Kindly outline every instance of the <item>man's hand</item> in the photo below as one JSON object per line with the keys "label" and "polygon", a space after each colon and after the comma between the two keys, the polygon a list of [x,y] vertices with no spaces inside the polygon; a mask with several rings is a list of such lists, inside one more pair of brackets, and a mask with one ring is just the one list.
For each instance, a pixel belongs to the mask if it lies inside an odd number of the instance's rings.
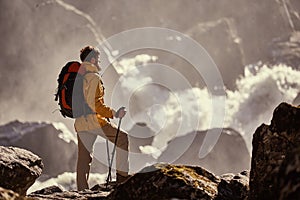
{"label": "man's hand", "polygon": [[120,107],[116,113],[115,112],[115,117],[118,118],[123,118],[125,116],[126,112],[127,112],[125,107],[121,107],[121,109]]}

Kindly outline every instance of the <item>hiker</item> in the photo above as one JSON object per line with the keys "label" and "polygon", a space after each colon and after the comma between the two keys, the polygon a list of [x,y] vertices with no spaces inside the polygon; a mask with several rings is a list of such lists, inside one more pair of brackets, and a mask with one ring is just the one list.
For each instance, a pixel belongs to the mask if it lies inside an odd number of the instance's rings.
{"label": "hiker", "polygon": [[[74,126],[77,133],[78,143],[77,177],[77,189],[80,190],[89,189],[88,182],[90,167],[92,160],[93,145],[98,135],[109,140],[114,143],[118,127],[114,123],[109,122],[108,118],[123,118],[127,112],[122,108],[117,111],[109,107],[104,104],[104,88],[99,74],[98,73],[101,69],[99,63],[100,54],[99,50],[91,46],[87,46],[80,51],[80,58],[82,62],[81,66],[86,70],[86,74],[84,75],[83,90],[84,97],[86,102],[92,111],[90,114],[84,115],[76,118]],[[116,155],[116,167],[117,171],[116,174],[117,183],[120,183],[124,181],[128,178],[129,165],[128,160],[128,140],[127,133],[121,130],[118,135]]]}

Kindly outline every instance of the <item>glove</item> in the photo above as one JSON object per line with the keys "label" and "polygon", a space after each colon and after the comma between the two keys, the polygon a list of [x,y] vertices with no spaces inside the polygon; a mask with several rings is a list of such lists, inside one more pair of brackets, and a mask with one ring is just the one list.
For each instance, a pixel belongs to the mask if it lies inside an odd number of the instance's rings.
{"label": "glove", "polygon": [[116,113],[115,112],[115,117],[118,118],[123,118],[125,116],[126,112],[127,112],[125,107],[121,107],[121,109],[120,107]]}

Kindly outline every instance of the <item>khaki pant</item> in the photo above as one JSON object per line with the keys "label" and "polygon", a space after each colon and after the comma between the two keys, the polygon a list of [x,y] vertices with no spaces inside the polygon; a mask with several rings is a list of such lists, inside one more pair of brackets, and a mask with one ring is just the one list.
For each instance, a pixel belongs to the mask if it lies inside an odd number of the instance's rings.
{"label": "khaki pant", "polygon": [[[93,151],[93,147],[96,139],[98,135],[104,138],[109,140],[114,144],[117,131],[117,126],[109,122],[108,124],[98,129],[89,131],[82,131],[77,133],[78,143],[78,149],[77,172],[77,189],[79,190],[88,189],[88,178],[90,169],[90,165],[92,161],[92,157],[91,155]],[[116,154],[117,181],[120,182],[124,180],[124,178],[128,176],[129,167],[128,158],[128,137],[126,132],[120,130],[118,137],[117,143]]]}

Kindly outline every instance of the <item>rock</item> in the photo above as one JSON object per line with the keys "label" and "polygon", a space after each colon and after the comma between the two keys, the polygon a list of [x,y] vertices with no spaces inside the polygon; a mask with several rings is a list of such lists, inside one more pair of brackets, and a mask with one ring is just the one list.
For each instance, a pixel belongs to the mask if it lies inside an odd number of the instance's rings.
{"label": "rock", "polygon": [[193,132],[183,136],[174,139],[170,141],[167,148],[158,159],[158,162],[167,162],[175,164],[195,165],[203,167],[218,175],[226,173],[238,173],[242,171],[250,168],[250,155],[247,148],[246,144],[242,136],[236,131],[230,128],[226,128],[222,129],[212,129],[211,134],[218,134],[221,130],[221,134],[217,142],[210,152],[203,158],[200,158],[199,152],[201,148],[209,144],[203,144],[204,139],[208,131],[201,131]]}
{"label": "rock", "polygon": [[272,130],[270,131],[285,134],[281,136],[286,136],[287,138],[285,139],[290,139],[290,145],[286,147],[293,148],[292,144],[297,144],[300,140],[297,136],[299,136],[300,126],[300,120],[299,122],[300,116],[300,108],[294,107],[293,106],[286,103],[281,103],[274,111],[273,116],[270,127],[270,129]]}
{"label": "rock", "polygon": [[294,107],[286,103],[281,103],[274,111],[270,126],[263,124],[255,131],[252,142],[253,146],[250,176],[250,199],[278,199],[276,188],[277,188],[277,179],[280,167],[288,153],[296,147],[300,145],[300,136],[299,138],[300,130],[300,108]]}
{"label": "rock", "polygon": [[295,148],[293,151],[289,152],[285,158],[285,159],[282,164],[279,171],[277,183],[278,183],[278,188],[277,188],[279,200],[292,199],[300,199],[300,148]]}
{"label": "rock", "polygon": [[3,189],[5,188],[0,187],[0,199],[3,200],[20,200],[24,199],[20,197],[20,195],[11,190]]}
{"label": "rock", "polygon": [[83,190],[85,191],[70,191],[58,192],[50,194],[32,194],[28,195],[28,198],[44,199],[48,200],[49,199],[57,199],[61,200],[70,199],[84,200],[88,199],[107,200],[107,195],[108,197],[109,192],[99,191]]}
{"label": "rock", "polygon": [[34,192],[32,193],[31,194],[31,195],[35,194],[39,194],[46,195],[50,194],[63,192],[62,188],[58,186],[53,186],[55,185],[51,186],[50,186]]}
{"label": "rock", "polygon": [[245,199],[248,197],[249,193],[249,175],[250,175],[249,171],[244,171],[236,175],[232,173],[222,175],[220,176],[221,180],[218,187],[218,191],[223,194],[222,197],[223,198],[227,197],[226,198],[234,200],[237,199]]}
{"label": "rock", "polygon": [[105,184],[97,184],[89,190],[79,191],[61,191],[60,187],[53,186],[30,194],[28,197],[43,199],[103,199],[107,200],[130,199],[137,199],[141,200],[146,199],[162,199],[164,200],[177,198],[180,199],[199,199],[232,200],[242,200],[246,198],[249,190],[248,179],[249,174],[246,170],[236,175],[232,174],[228,174],[218,177],[201,167],[196,166],[176,165],[160,163],[145,168],[137,174],[135,174],[122,184],[118,185],[113,184],[106,188]]}
{"label": "rock", "polygon": [[34,183],[37,178],[41,175],[43,167],[42,161],[39,157],[32,153],[26,150],[14,147],[6,147],[0,146],[0,178],[1,182],[0,183],[0,187],[12,190],[20,194],[21,195],[25,195],[28,188]]}
{"label": "rock", "polygon": [[43,175],[47,175],[53,177],[65,172],[74,172],[75,170],[77,156],[77,152],[76,137],[67,130],[65,126],[61,123],[31,122],[25,122],[13,121],[0,127],[0,145],[5,146],[13,146],[22,148],[30,151],[42,158],[44,166]]}
{"label": "rock", "polygon": [[133,200],[137,199],[141,200],[156,199],[169,199],[173,198],[186,199],[214,199],[218,194],[217,189],[220,179],[216,177],[211,173],[200,167],[177,165],[161,164],[157,164],[152,166],[144,168],[140,173],[136,174],[125,182],[125,183],[117,187],[116,189],[109,197],[116,200],[121,199],[125,200],[129,199]]}
{"label": "rock", "polygon": [[130,178],[124,183],[118,186],[108,197],[111,199],[137,199],[141,200],[146,199],[161,199],[165,200],[170,199],[212,199],[221,200],[244,199],[247,197],[249,188],[247,173],[243,172],[239,175],[225,176],[220,178],[201,167],[196,166],[178,165],[164,164],[160,163],[144,168],[140,173],[136,174]]}

